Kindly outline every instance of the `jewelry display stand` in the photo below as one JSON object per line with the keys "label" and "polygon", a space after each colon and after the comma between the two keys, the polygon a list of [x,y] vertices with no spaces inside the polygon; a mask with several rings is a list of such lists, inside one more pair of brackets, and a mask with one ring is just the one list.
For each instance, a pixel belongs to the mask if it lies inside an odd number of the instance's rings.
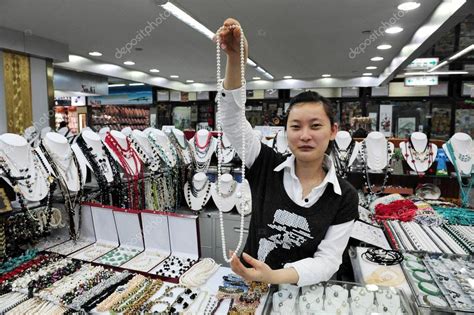
{"label": "jewelry display stand", "polygon": [[389,162],[393,153],[394,149],[394,144],[386,140],[384,135],[380,132],[374,131],[369,133],[365,140],[365,152],[361,152],[364,154],[368,168],[373,171],[380,171],[384,169],[389,166]]}
{"label": "jewelry display stand", "polygon": [[332,154],[334,162],[335,162],[336,170],[339,176],[345,176],[356,159],[358,155],[361,145],[360,143],[353,140],[349,132],[345,131],[338,131],[335,138],[334,149],[332,150]]}
{"label": "jewelry display stand", "polygon": [[415,132],[410,135],[409,141],[405,142],[400,142],[399,144],[402,154],[406,161],[408,165],[416,174],[423,173],[429,169],[433,163],[437,154],[437,147],[434,143],[429,143],[426,134],[419,132]]}
{"label": "jewelry display stand", "polygon": [[143,210],[141,213],[143,227],[144,251],[123,265],[122,268],[146,272],[150,271],[171,254],[171,247],[169,233],[168,216],[164,213],[147,210]]}
{"label": "jewelry display stand", "polygon": [[474,144],[472,138],[468,134],[464,133],[456,133],[450,138],[449,142],[451,143],[452,150],[454,154],[454,159],[449,149],[447,143],[444,143],[442,147],[449,159],[452,164],[456,164],[459,171],[462,175],[470,175],[474,171],[473,167],[474,163]]}
{"label": "jewelry display stand", "polygon": [[[132,176],[136,176],[141,173],[142,167],[142,162],[139,158],[135,150],[125,135],[118,131],[113,130],[105,136],[110,138],[113,143],[117,144],[117,148],[112,148],[108,141],[105,141],[106,148],[108,149],[111,155],[118,163],[122,169],[127,169],[127,173]],[[121,154],[125,161],[126,161],[127,165],[123,165],[121,157],[117,154]],[[116,150],[122,151],[118,153]]]}
{"label": "jewelry display stand", "polygon": [[167,135],[162,131],[158,129],[151,128],[147,134],[152,147],[157,149],[157,154],[166,165],[170,168],[176,167],[177,159],[177,153],[175,149],[172,145]]}
{"label": "jewelry display stand", "polygon": [[112,208],[104,206],[99,204],[91,203],[90,204],[86,203],[86,205],[90,205],[92,214],[93,222],[96,238],[96,243],[70,256],[72,258],[91,262],[119,246],[119,242],[118,237],[115,220]]}
{"label": "jewelry display stand", "polygon": [[230,142],[224,133],[222,136],[222,146],[221,151],[222,149],[222,154],[221,163],[226,164],[230,163],[234,158],[236,153]]}
{"label": "jewelry display stand", "polygon": [[232,175],[228,174],[223,174],[221,178],[221,195],[220,197],[217,191],[217,183],[211,183],[211,192],[212,198],[218,209],[224,212],[229,212],[235,207],[237,200],[237,191],[238,193],[237,187],[238,183],[233,179]]}
{"label": "jewelry display stand", "polygon": [[[18,184],[18,188],[21,192],[26,200],[34,202],[44,199],[49,193],[51,169],[48,167],[46,159],[39,149],[32,149],[24,138],[15,134],[7,133],[0,136],[0,157],[4,159],[6,164],[10,170],[11,177],[23,178],[17,180]],[[11,186],[13,184],[4,176],[5,181]],[[43,163],[48,168],[44,168]]]}
{"label": "jewelry display stand", "polygon": [[170,247],[171,251],[170,256],[149,272],[159,276],[166,281],[177,283],[179,281],[179,277],[191,267],[195,263],[200,259],[200,248],[198,224],[198,217],[193,215],[184,215],[169,213],[168,218]]}
{"label": "jewelry display stand", "polygon": [[129,209],[115,208],[114,207],[113,212],[116,224],[120,246],[109,252],[95,261],[96,262],[117,267],[122,265],[141,253],[144,249],[143,239],[142,237],[139,216],[139,211]]}
{"label": "jewelry display stand", "polygon": [[[236,207],[237,211],[239,214],[243,214],[245,216],[251,214],[252,208],[252,199],[250,186],[249,182],[245,179],[243,183],[238,183],[237,186],[237,196]],[[240,201],[243,200],[243,203]]]}
{"label": "jewelry display stand", "polygon": [[199,172],[194,175],[191,183],[187,182],[184,185],[184,193],[185,199],[190,209],[196,211],[200,211],[206,205],[209,200],[211,196],[211,183],[207,175],[203,172]]}
{"label": "jewelry display stand", "polygon": [[53,204],[52,212],[59,213],[61,218],[61,222],[56,222],[53,224],[51,220],[50,224],[51,230],[51,235],[43,239],[38,243],[34,247],[40,251],[45,250],[54,246],[58,245],[67,241],[70,239],[69,230],[68,226],[64,220],[67,216],[65,213],[64,206],[63,204]]}
{"label": "jewelry display stand", "polygon": [[[69,255],[86,247],[96,242],[96,238],[93,221],[92,214],[91,206],[83,204],[81,207],[81,211],[76,211],[76,221],[81,222],[80,229],[77,229],[79,234],[78,240],[69,240],[63,243],[48,249],[48,251],[53,252],[64,255]],[[81,217],[82,218],[78,218],[80,213]]]}
{"label": "jewelry display stand", "polygon": [[193,138],[188,141],[191,147],[195,162],[195,168],[197,172],[207,172],[213,154],[216,150],[217,142],[209,131],[204,129],[200,129],[202,130],[197,131]]}
{"label": "jewelry display stand", "polygon": [[149,171],[156,172],[160,168],[159,160],[154,156],[152,148],[150,143],[145,133],[139,130],[133,130],[129,136],[128,136],[131,140],[131,142],[138,154]]}
{"label": "jewelry display stand", "polygon": [[289,150],[287,138],[287,133],[283,130],[281,130],[276,133],[273,139],[269,140],[267,145],[274,149],[275,151],[284,155],[290,155],[291,151]]}
{"label": "jewelry display stand", "polygon": [[192,149],[191,148],[185,137],[184,133],[180,130],[175,128],[172,128],[169,133],[169,136],[175,146],[175,148],[179,153],[181,159],[183,164],[188,165],[192,163],[193,163]]}

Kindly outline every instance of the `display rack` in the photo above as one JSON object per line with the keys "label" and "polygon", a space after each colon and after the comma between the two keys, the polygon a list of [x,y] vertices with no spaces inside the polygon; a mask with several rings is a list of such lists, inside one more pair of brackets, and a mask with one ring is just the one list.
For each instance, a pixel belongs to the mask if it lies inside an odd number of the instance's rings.
{"label": "display rack", "polygon": [[144,130],[150,126],[150,105],[102,105],[98,106],[92,105],[90,109],[89,121],[88,126],[97,131],[104,127],[108,127],[113,130],[120,130],[126,127],[134,129]]}

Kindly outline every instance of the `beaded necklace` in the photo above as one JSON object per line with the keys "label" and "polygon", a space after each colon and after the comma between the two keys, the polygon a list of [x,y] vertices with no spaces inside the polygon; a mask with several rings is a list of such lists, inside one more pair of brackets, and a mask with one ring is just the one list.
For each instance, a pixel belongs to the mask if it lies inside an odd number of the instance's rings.
{"label": "beaded necklace", "polygon": [[[221,78],[221,71],[220,67],[221,61],[220,51],[221,47],[220,38],[220,30],[217,31],[216,38],[216,61],[217,93],[216,101],[217,105],[217,118],[218,148],[218,168],[217,191],[220,196],[222,193],[220,189],[222,173],[222,122],[221,97],[223,85],[223,81]],[[244,48],[244,35],[243,31],[240,27],[240,46],[241,86],[240,90],[241,94],[241,99],[244,100],[246,96],[245,81],[245,66],[246,64]],[[219,210],[219,215],[221,235],[223,258],[228,262],[232,261],[232,257],[228,257],[226,247],[224,226],[223,211]],[[240,157],[242,162],[241,171],[241,181],[243,184],[245,180],[246,156],[246,137],[244,132],[242,132],[242,149]],[[238,252],[243,243],[244,220],[246,211],[241,211],[241,217],[239,235],[239,240],[233,255]],[[245,129],[246,118],[245,113],[245,105],[244,103],[240,114],[241,126],[241,131]],[[251,206],[247,203],[245,203],[241,191],[237,192],[237,196],[240,200],[242,209]],[[233,25],[229,27],[232,31],[238,26]]]}
{"label": "beaded necklace", "polygon": [[349,170],[349,162],[355,147],[355,141],[353,138],[347,149],[340,149],[337,143],[337,141],[334,141],[334,159],[336,170],[337,175],[343,178],[347,178],[347,173]]}
{"label": "beaded necklace", "polygon": [[363,140],[361,145],[360,156],[363,162],[365,171],[363,175],[369,195],[367,199],[369,205],[374,199],[375,201],[376,196],[383,193],[385,189],[389,175],[389,159],[390,147],[387,141],[387,164],[383,171],[384,177],[381,189],[377,193],[372,190],[373,186],[371,184],[368,165],[367,160],[368,153],[366,145],[365,140]]}
{"label": "beaded necklace", "polygon": [[407,142],[406,140],[405,145],[405,157],[408,161],[408,157],[410,156],[412,165],[415,169],[415,172],[418,174],[423,173],[418,171],[416,166],[416,162],[419,162],[421,164],[428,162],[428,167],[432,164],[433,160],[433,156],[432,147],[430,143],[429,144],[429,139],[427,140],[427,144],[423,151],[420,152],[416,150],[412,142],[411,137],[409,137]]}
{"label": "beaded necklace", "polygon": [[462,176],[457,164],[457,159],[452,145],[450,141],[446,142],[446,144],[448,151],[448,152],[451,157],[452,163],[455,169],[456,175],[460,190],[461,194],[461,201],[462,205],[468,207],[470,204],[470,194],[474,181],[474,176],[472,176],[472,169],[474,166],[471,166],[471,170],[470,175],[466,184],[463,181]]}
{"label": "beaded necklace", "polygon": [[[118,141],[114,138],[110,132],[107,132],[105,139],[105,143],[112,149],[127,177],[129,207],[136,209],[140,209],[140,204],[145,203],[140,198],[139,187],[140,183],[144,193],[144,176],[142,162],[136,152],[132,147],[129,138],[125,138],[127,144],[125,149],[122,147]],[[133,162],[134,169],[132,168],[127,160],[132,160]]]}

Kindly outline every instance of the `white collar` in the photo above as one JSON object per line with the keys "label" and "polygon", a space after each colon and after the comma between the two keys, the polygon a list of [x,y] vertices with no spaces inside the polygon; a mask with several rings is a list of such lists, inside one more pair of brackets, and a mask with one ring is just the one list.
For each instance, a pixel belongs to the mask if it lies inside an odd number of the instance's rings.
{"label": "white collar", "polygon": [[[326,153],[323,161],[323,167],[328,170],[325,177],[323,181],[318,187],[326,183],[331,183],[333,187],[334,192],[339,195],[342,195],[342,193],[337,177],[334,165],[332,160]],[[278,172],[286,168],[288,168],[292,177],[299,180],[295,173],[295,157],[292,153],[287,159],[276,167],[274,169],[275,172]]]}

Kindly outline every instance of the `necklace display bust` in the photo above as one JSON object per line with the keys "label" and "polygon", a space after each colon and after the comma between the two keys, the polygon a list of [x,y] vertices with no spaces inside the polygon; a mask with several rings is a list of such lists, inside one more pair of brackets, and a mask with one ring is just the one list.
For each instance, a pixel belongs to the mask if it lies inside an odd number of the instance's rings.
{"label": "necklace display bust", "polygon": [[106,136],[111,130],[109,127],[104,127],[99,130],[98,134],[103,142],[103,140],[104,140]]}
{"label": "necklace display bust", "polygon": [[427,136],[421,132],[415,132],[410,135],[409,140],[410,141],[400,142],[399,146],[401,150],[403,156],[411,169],[418,173],[427,171],[433,163],[437,153],[437,147],[435,144],[429,143]]}
{"label": "necklace display bust", "polygon": [[83,183],[80,183],[80,177],[78,172],[82,172],[79,160],[77,166],[74,160],[74,154],[67,140],[63,135],[49,131],[43,139],[43,145],[47,153],[51,158],[54,164],[56,164],[59,174],[65,181],[69,191],[76,192],[80,190],[85,181],[85,176],[81,177],[84,178]]}
{"label": "necklace display bust", "polygon": [[394,149],[394,144],[387,141],[385,137],[381,132],[374,131],[369,133],[365,139],[366,152],[362,152],[365,156],[367,165],[369,169],[377,171],[382,170],[389,166],[389,162]]}
{"label": "necklace display bust", "polygon": [[237,198],[237,183],[230,174],[223,174],[221,178],[220,185],[221,185],[220,190],[221,194],[218,193],[217,188],[217,182],[211,184],[211,193],[213,200],[216,205],[218,209],[224,212],[228,212],[232,210],[236,204]]}
{"label": "necklace display bust", "polygon": [[473,172],[474,154],[474,144],[472,138],[468,134],[459,132],[454,134],[448,141],[451,145],[454,158],[450,152],[447,143],[443,144],[443,148],[451,163],[456,165],[460,173],[464,175],[469,175]]}
{"label": "necklace display bust", "polygon": [[[2,160],[10,171],[10,176],[18,178],[17,185],[14,189],[19,189],[26,200],[33,201],[39,201],[46,197],[49,192],[49,188],[50,184],[49,179],[50,170],[44,168],[43,162],[45,166],[47,163],[45,158],[39,155],[40,151],[36,151],[30,147],[25,138],[15,134],[10,133],[6,133],[0,136],[0,161]],[[7,179],[6,179],[11,186],[13,184]]]}
{"label": "necklace display bust", "polygon": [[163,131],[153,128],[147,129],[148,132],[147,135],[151,145],[157,149],[157,152],[161,159],[166,163],[168,167],[172,168],[176,165],[177,161],[177,153],[173,146],[172,146],[170,141],[167,135]]}
{"label": "necklace display bust", "polygon": [[176,149],[180,154],[182,161],[185,165],[190,165],[193,161],[193,159],[191,150],[190,146],[185,137],[184,133],[181,130],[174,128],[171,130],[169,135],[171,139],[175,140],[175,147]]}
{"label": "necklace display bust", "polygon": [[149,169],[149,170],[154,172],[159,169],[159,162],[153,153],[153,150],[149,141],[145,133],[140,130],[133,130],[128,136],[131,140],[133,146],[139,155],[142,160]]}
{"label": "necklace display bust", "polygon": [[211,133],[204,129],[200,129],[202,130],[197,131],[194,137],[188,141],[192,149],[194,158],[196,162],[196,170],[206,172],[209,166],[212,156],[216,149],[217,145],[217,141],[213,138]]}
{"label": "necklace display bust", "polygon": [[190,182],[186,182],[184,186],[184,193],[186,201],[189,207],[190,208],[195,211],[200,211],[207,203],[211,196],[210,192],[211,188],[211,183],[205,173],[201,172],[195,174]]}
{"label": "necklace display bust", "polygon": [[233,159],[235,155],[235,150],[232,146],[230,142],[224,133],[222,136],[222,143],[221,147],[222,153],[222,163],[230,163]]}
{"label": "necklace display bust", "polygon": [[[122,168],[126,170],[128,175],[136,176],[141,173],[142,163],[134,149],[125,135],[119,131],[113,130],[105,136],[105,144],[113,158],[117,161]],[[127,163],[123,163],[124,160]]]}
{"label": "necklace display bust", "polygon": [[334,146],[333,155],[334,161],[336,165],[336,169],[339,176],[345,176],[356,159],[360,149],[360,143],[354,141],[348,131],[339,131],[336,135]]}
{"label": "necklace display bust", "polygon": [[286,131],[281,130],[276,133],[274,138],[271,144],[272,148],[277,152],[282,154],[287,155],[291,154],[291,151],[289,150]]}
{"label": "necklace display bust", "polygon": [[[114,181],[112,169],[106,154],[103,150],[104,146],[99,135],[91,130],[84,130],[81,134],[81,136],[89,150],[91,155],[97,163],[103,176],[105,176],[108,183],[112,183]],[[91,172],[95,172],[94,171],[81,149],[75,144],[73,147],[74,151],[78,157],[86,161],[88,167],[90,168]]]}

